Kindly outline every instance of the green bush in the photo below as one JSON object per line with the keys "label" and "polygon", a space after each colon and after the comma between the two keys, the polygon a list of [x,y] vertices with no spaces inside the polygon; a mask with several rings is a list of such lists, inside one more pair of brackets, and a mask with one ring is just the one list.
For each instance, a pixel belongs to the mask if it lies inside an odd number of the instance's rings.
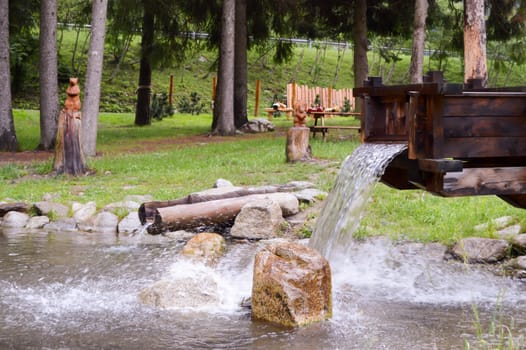
{"label": "green bush", "polygon": [[193,115],[198,115],[204,111],[207,105],[203,102],[201,102],[201,96],[196,92],[191,92],[190,97],[186,96],[182,96],[177,105],[178,112],[183,113],[189,113]]}
{"label": "green bush", "polygon": [[151,104],[151,114],[153,119],[162,120],[164,117],[171,116],[175,113],[172,105],[168,103],[168,98],[166,93],[162,93],[160,94],[153,94]]}

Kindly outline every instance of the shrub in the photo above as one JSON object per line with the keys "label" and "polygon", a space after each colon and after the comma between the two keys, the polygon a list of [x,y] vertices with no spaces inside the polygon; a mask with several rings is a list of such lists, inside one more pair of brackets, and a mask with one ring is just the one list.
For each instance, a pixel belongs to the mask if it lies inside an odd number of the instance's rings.
{"label": "shrub", "polygon": [[151,104],[151,113],[152,117],[158,120],[162,120],[164,117],[171,116],[174,114],[173,106],[168,103],[168,98],[166,93],[159,94],[153,94]]}
{"label": "shrub", "polygon": [[180,113],[189,113],[193,115],[198,115],[206,109],[206,104],[203,102],[201,102],[201,96],[196,92],[191,92],[190,97],[186,96],[182,96],[178,103],[177,108]]}

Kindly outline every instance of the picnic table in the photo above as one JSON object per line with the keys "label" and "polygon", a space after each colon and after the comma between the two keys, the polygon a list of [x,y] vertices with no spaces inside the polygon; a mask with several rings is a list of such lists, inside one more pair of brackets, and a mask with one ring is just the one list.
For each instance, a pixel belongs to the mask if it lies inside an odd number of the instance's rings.
{"label": "picnic table", "polygon": [[[325,125],[325,118],[338,115],[339,116],[360,116],[362,113],[352,112],[340,112],[318,111],[311,111],[307,112],[314,120],[314,125],[309,127],[314,139],[318,131],[322,133],[323,140],[325,143],[329,129],[346,129],[360,131],[360,126],[347,126],[329,125]],[[317,123],[320,122],[320,124]]]}
{"label": "picnic table", "polygon": [[273,119],[274,113],[278,112],[287,114],[286,115],[286,118],[289,119],[292,117],[292,112],[293,114],[294,110],[293,108],[277,108],[279,109],[271,108],[265,108],[264,111],[267,112],[268,116],[268,120],[272,120]]}

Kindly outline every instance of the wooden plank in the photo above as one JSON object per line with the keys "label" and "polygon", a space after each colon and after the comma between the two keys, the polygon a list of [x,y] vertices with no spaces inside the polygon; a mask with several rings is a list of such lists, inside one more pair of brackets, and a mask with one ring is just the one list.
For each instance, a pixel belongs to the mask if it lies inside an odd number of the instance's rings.
{"label": "wooden plank", "polygon": [[420,170],[430,172],[436,173],[459,172],[463,171],[463,165],[462,161],[458,160],[444,159],[418,159],[418,166]]}
{"label": "wooden plank", "polygon": [[498,137],[504,135],[508,137],[526,137],[526,115],[524,116],[496,116],[458,117],[448,117],[443,119],[444,129],[444,135],[446,138],[465,137]]}
{"label": "wooden plank", "polygon": [[495,97],[483,96],[470,96],[456,95],[454,96],[448,95],[443,98],[445,99],[443,116],[503,116],[526,115],[526,97],[517,96],[505,97],[499,96]]}
{"label": "wooden plank", "polygon": [[457,158],[499,157],[517,157],[526,156],[526,137],[481,137],[477,138],[452,138],[444,139],[443,153],[431,158],[448,158],[452,157]]}
{"label": "wooden plank", "polygon": [[441,194],[448,196],[496,195],[511,195],[526,194],[526,167],[503,167],[501,168],[476,168],[466,169],[459,173],[449,173],[444,176],[444,187]]}

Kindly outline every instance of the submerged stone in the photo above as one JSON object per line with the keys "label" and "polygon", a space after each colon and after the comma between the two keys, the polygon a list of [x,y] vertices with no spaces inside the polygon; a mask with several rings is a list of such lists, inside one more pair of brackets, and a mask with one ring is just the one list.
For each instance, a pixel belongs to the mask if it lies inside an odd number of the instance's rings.
{"label": "submerged stone", "polygon": [[288,242],[269,245],[255,256],[252,294],[251,301],[253,318],[272,322],[286,326],[300,326],[328,319],[332,316],[331,277],[330,266],[326,259],[316,251],[297,243]]}
{"label": "submerged stone", "polygon": [[202,260],[207,264],[213,264],[224,254],[226,243],[224,237],[215,233],[208,233],[200,233],[191,238],[186,244],[181,253],[182,255]]}

